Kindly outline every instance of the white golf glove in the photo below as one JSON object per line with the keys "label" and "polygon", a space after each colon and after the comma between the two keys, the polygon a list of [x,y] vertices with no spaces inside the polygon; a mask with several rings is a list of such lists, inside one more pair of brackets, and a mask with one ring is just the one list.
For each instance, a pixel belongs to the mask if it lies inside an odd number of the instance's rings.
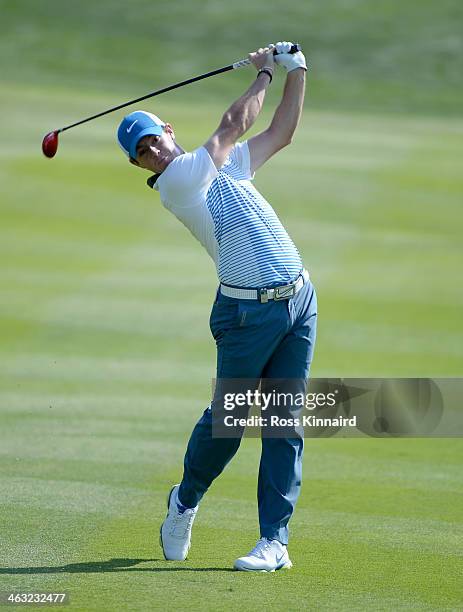
{"label": "white golf glove", "polygon": [[283,41],[285,42],[278,42],[275,46],[277,53],[274,57],[275,62],[285,68],[287,72],[300,68],[307,70],[307,67],[305,57],[301,51],[291,54],[289,52],[292,46],[291,42]]}

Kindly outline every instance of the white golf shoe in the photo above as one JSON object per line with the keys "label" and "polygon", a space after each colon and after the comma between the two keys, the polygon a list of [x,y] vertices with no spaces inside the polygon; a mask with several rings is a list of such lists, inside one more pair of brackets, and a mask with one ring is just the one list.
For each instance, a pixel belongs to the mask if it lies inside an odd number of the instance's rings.
{"label": "white golf shoe", "polygon": [[191,509],[183,507],[178,500],[178,495],[179,485],[175,485],[170,492],[167,500],[168,509],[167,516],[160,529],[160,543],[166,560],[173,560],[182,561],[186,559],[190,547],[191,539],[191,529],[197,512],[198,506]]}
{"label": "white golf shoe", "polygon": [[266,538],[260,538],[253,549],[246,556],[238,558],[234,564],[235,570],[265,572],[273,572],[280,569],[290,569],[293,563],[290,561],[286,546],[275,540],[270,540]]}

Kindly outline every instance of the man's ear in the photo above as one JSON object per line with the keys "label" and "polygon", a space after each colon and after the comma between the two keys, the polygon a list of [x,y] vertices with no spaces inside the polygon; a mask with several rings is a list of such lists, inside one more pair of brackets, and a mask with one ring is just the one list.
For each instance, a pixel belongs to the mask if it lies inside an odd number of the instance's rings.
{"label": "man's ear", "polygon": [[133,158],[130,157],[129,160],[130,163],[134,165],[139,167],[139,165],[138,161]]}
{"label": "man's ear", "polygon": [[168,123],[165,123],[164,128],[165,131],[170,135],[173,140],[175,140],[175,134],[172,125]]}

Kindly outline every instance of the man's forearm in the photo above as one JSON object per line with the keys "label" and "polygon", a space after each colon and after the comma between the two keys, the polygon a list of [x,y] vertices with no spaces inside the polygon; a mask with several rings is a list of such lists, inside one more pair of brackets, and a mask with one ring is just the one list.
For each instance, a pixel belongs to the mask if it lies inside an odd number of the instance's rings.
{"label": "man's forearm", "polygon": [[237,135],[236,139],[240,138],[255,122],[261,110],[265,96],[266,90],[270,82],[268,74],[264,73],[260,73],[252,84],[244,94],[230,106],[230,108],[224,113],[221,124],[221,128],[227,128],[231,130],[236,130]]}
{"label": "man's forearm", "polygon": [[276,110],[269,129],[281,142],[282,145],[289,144],[295,131],[299,121],[303,107],[305,88],[305,80],[306,70],[299,68],[288,73],[285,84],[282,99]]}

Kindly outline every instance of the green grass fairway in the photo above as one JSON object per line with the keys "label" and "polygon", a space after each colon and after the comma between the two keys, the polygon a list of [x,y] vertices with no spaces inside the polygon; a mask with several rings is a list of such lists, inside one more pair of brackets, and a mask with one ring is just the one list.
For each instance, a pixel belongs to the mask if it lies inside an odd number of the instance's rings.
{"label": "green grass fairway", "polygon": [[[463,606],[463,446],[461,440],[412,440],[334,439],[307,441],[305,460],[305,484],[292,525],[290,550],[295,570],[271,575],[249,575],[230,571],[234,558],[249,550],[257,538],[256,485],[259,445],[246,439],[236,458],[207,495],[196,520],[191,556],[185,564],[165,562],[157,541],[169,486],[179,480],[185,444],[191,428],[208,401],[215,351],[208,329],[208,313],[215,286],[214,268],[199,246],[144,185],[144,176],[125,162],[111,136],[119,117],[111,117],[63,136],[57,157],[51,162],[38,153],[43,131],[104,106],[106,99],[55,89],[52,97],[36,87],[10,86],[1,103],[10,116],[0,150],[1,227],[0,382],[0,522],[0,590],[70,592],[73,610],[170,609],[458,610]],[[461,376],[463,352],[461,265],[462,121],[307,111],[296,142],[260,172],[256,182],[275,206],[301,250],[318,289],[320,306],[319,338],[313,375]],[[201,143],[214,127],[222,107],[189,107],[165,98],[155,107],[161,116],[169,116],[187,149]],[[35,120],[24,127],[22,116],[34,107]]]}
{"label": "green grass fairway", "polygon": [[[156,0],[131,0],[130,7],[120,0],[81,0],[77,3],[67,2],[64,9],[61,0],[48,0],[44,3],[27,0],[1,0],[0,51],[3,60],[1,76],[5,81],[34,83],[46,88],[59,84],[77,91],[105,90],[109,93],[103,108],[118,104],[120,100],[133,98],[152,90],[240,59],[249,51],[282,38],[301,42],[310,62],[313,83],[312,105],[320,109],[386,109],[390,111],[460,116],[463,91],[463,40],[461,33],[463,6],[460,0],[384,0],[373,4],[368,0],[329,0],[293,3],[282,6],[280,0],[236,0],[229,2],[193,0],[177,0],[173,3]],[[242,88],[249,81],[245,71],[240,70],[232,77],[223,77],[191,86],[192,95],[223,100],[236,94],[238,82]],[[186,100],[182,92],[174,98]]]}

